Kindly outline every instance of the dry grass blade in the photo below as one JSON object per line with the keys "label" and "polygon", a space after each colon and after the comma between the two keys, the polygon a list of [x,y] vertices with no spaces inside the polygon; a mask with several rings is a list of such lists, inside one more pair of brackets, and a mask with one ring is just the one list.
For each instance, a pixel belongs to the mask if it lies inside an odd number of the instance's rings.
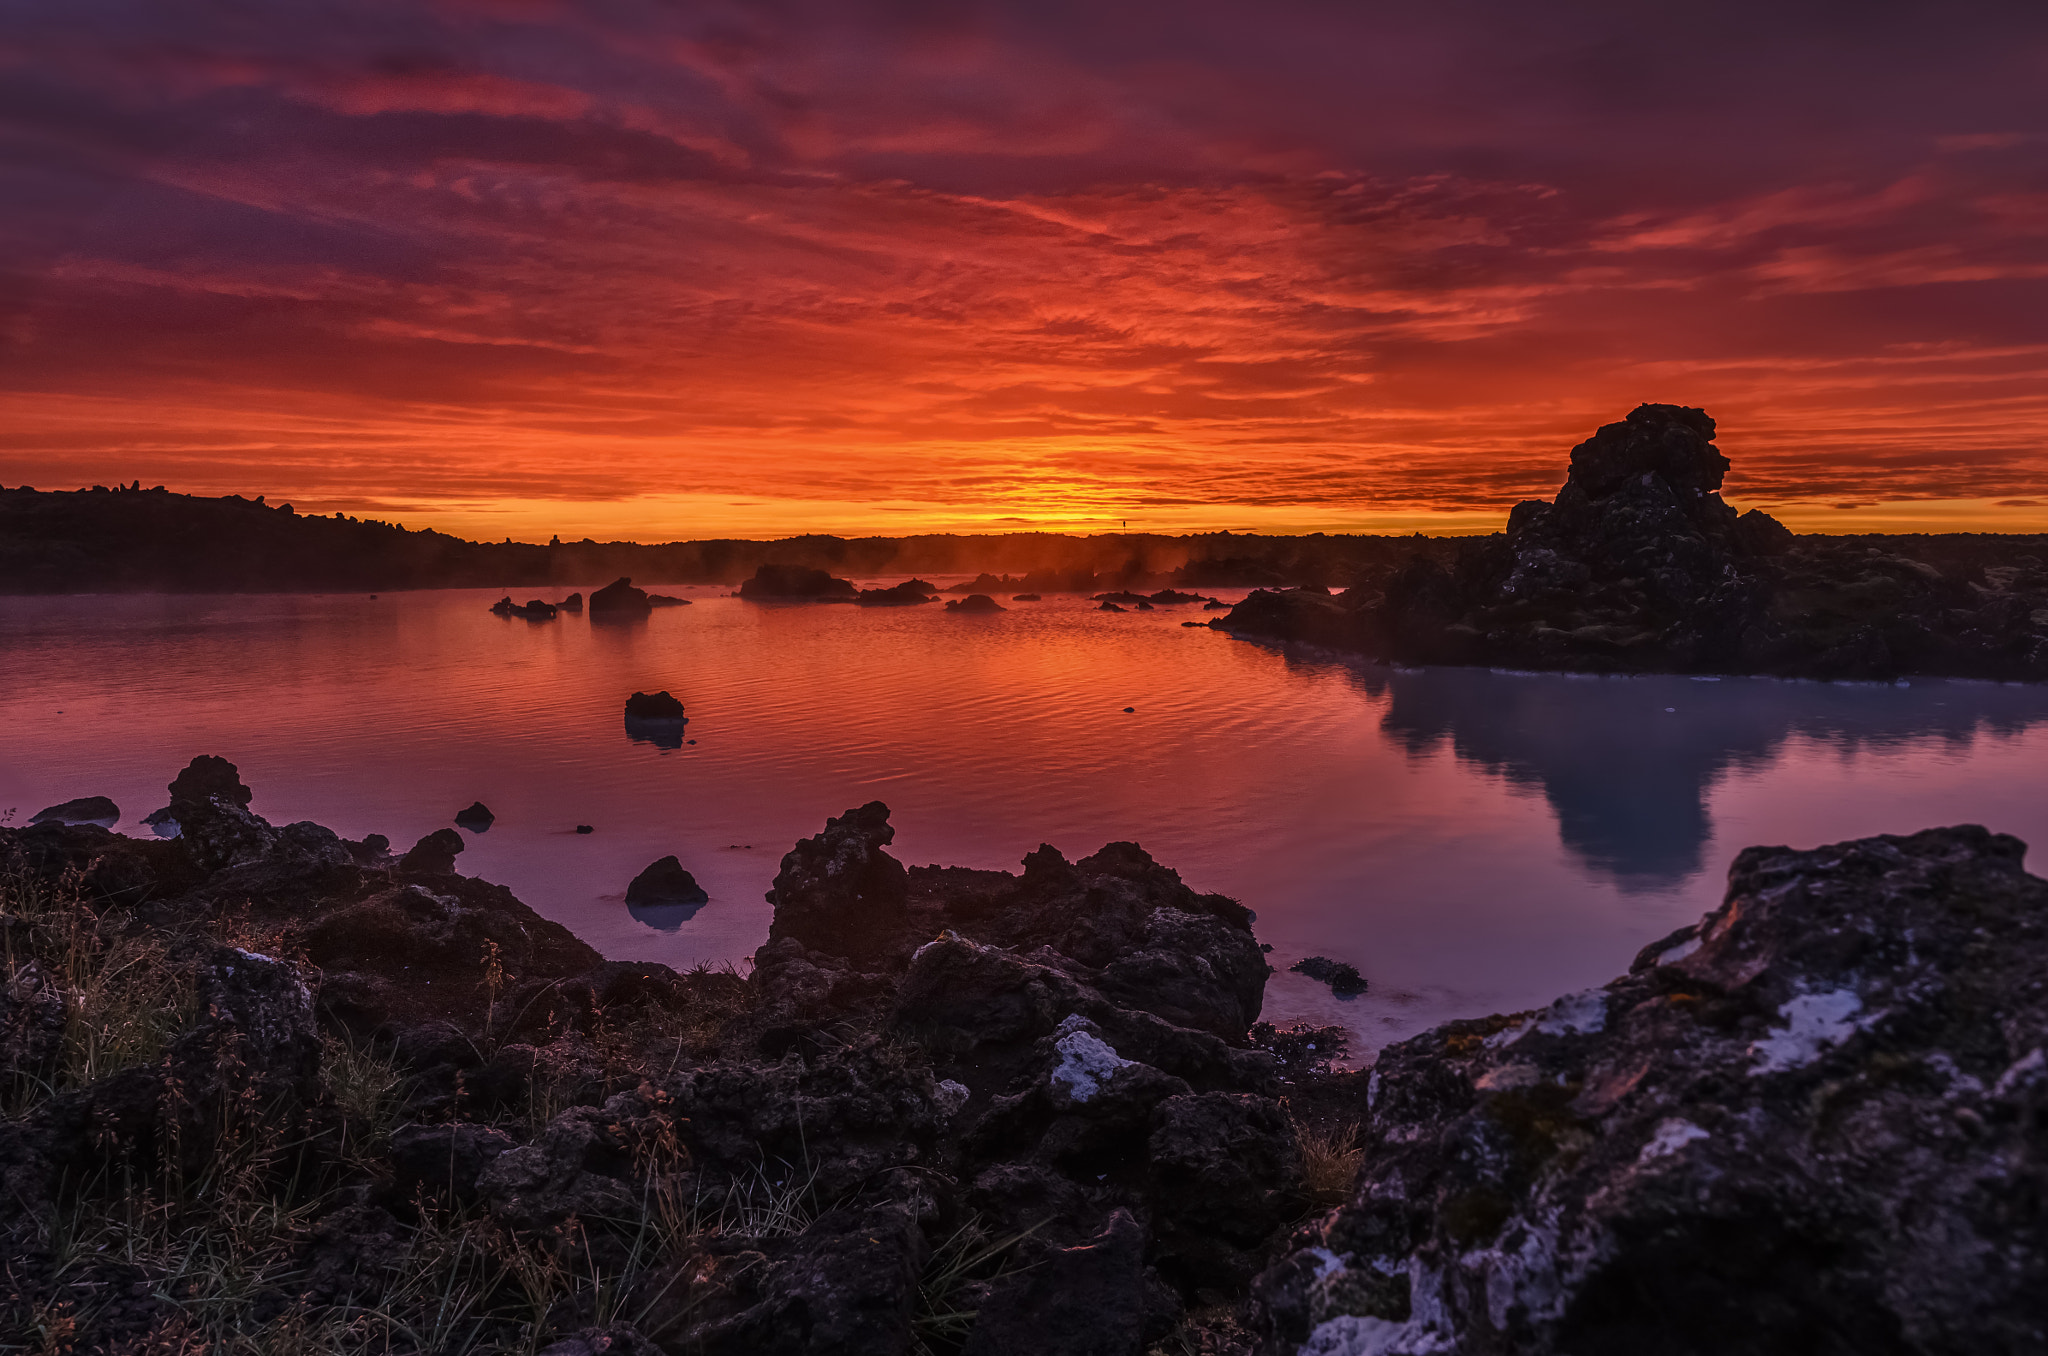
{"label": "dry grass blade", "polygon": [[1339,1205],[1350,1198],[1362,1163],[1363,1149],[1358,1142],[1360,1123],[1354,1119],[1313,1126],[1296,1123],[1297,1136],[1303,1163],[1303,1190],[1318,1205]]}

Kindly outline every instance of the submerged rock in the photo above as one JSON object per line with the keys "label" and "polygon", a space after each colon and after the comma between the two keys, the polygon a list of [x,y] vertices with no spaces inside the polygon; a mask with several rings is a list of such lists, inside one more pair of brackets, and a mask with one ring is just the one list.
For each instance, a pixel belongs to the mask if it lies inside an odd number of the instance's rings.
{"label": "submerged rock", "polygon": [[2019,841],[1971,826],[1799,850],[1750,847],[1735,859],[1723,907],[1644,950],[1627,977],[1532,1013],[1454,1023],[1383,1051],[1374,1069],[1362,1138],[1364,1167],[1350,1203],[1298,1233],[1293,1252],[1260,1278],[1267,1351],[1479,1352],[2014,1351],[2038,1347],[2048,1330],[2048,1236],[2042,1226],[2048,1087],[2048,882],[2024,873]]}
{"label": "submerged rock", "polygon": [[30,824],[53,822],[68,824],[94,823],[110,826],[121,818],[119,806],[109,798],[102,796],[88,796],[67,801],[40,810],[28,820]]}

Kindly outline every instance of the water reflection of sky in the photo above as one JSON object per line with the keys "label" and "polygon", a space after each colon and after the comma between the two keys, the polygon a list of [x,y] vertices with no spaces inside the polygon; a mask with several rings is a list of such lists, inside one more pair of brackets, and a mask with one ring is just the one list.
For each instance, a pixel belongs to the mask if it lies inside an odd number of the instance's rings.
{"label": "water reflection of sky", "polygon": [[[766,933],[765,889],[787,845],[852,804],[886,800],[903,860],[1008,868],[1043,841],[1079,857],[1114,839],[1136,839],[1196,886],[1243,898],[1275,953],[1268,1016],[1345,1022],[1371,1048],[1449,1017],[1527,1006],[1616,975],[1639,946],[1716,904],[1727,862],[1738,848],[1974,821],[2036,839],[2048,831],[2048,689],[1941,683],[1895,688],[1676,678],[1581,679],[1347,665],[1179,626],[1201,612],[1103,613],[1073,597],[976,618],[925,608],[763,607],[689,588],[697,602],[624,627],[494,618],[489,591],[348,597],[0,599],[0,805],[27,814],[74,795],[112,795],[132,833],[186,759],[210,751],[238,761],[264,815],[411,841],[479,798],[498,815],[488,835],[469,835],[461,869],[502,882],[612,955],[686,963],[743,959]],[[711,893],[709,904],[652,914],[623,904],[625,882],[673,852]],[[690,707],[686,739],[635,740],[619,714],[627,693],[664,687]],[[1283,967],[1309,953],[1355,961],[1372,983],[1365,997],[1343,1001]]]}

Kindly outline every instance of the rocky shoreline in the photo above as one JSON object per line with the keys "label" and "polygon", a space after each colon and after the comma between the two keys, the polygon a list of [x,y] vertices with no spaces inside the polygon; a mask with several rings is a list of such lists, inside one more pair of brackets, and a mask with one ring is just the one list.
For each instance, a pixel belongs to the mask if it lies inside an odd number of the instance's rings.
{"label": "rocky shoreline", "polygon": [[2017,841],[1966,828],[1738,858],[1722,909],[1647,950],[1627,977],[1539,1012],[1455,1023],[1384,1051],[1369,1075],[1331,1070],[1332,1032],[1277,1030],[1259,1020],[1268,967],[1244,905],[1193,891],[1133,843],[1074,860],[1042,846],[1017,874],[899,864],[885,805],[853,808],[783,857],[770,932],[747,975],[608,961],[500,888],[462,875],[432,835],[410,851],[256,817],[232,764],[200,758],[171,784],[177,839],[131,840],[89,823],[0,829],[1,1326],[56,1349],[724,1353],[1217,1354],[1662,1351],[2020,1351],[2048,1338],[2048,883],[2025,874]]}

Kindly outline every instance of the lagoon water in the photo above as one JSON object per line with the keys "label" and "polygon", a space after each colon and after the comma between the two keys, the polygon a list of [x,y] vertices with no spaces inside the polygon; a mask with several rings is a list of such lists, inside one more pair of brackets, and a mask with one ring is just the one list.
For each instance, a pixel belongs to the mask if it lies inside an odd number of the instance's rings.
{"label": "lagoon water", "polygon": [[[1362,1055],[1449,1018],[1534,1006],[1621,974],[1638,948],[1718,904],[1729,859],[1749,843],[1804,845],[1965,821],[2048,842],[2048,688],[1922,681],[1902,687],[1673,678],[1594,679],[1352,665],[1179,625],[1209,615],[1184,607],[1111,615],[1072,595],[981,617],[914,608],[750,604],[710,587],[668,590],[696,600],[634,624],[501,619],[478,590],[355,596],[0,598],[0,804],[19,824],[43,805],[91,793],[113,796],[136,835],[178,768],[199,752],[233,759],[271,821],[315,820],[351,837],[381,831],[401,849],[479,798],[498,816],[460,858],[462,871],[500,882],[613,958],[744,964],[769,923],[764,894],[787,847],[848,807],[879,798],[890,805],[901,860],[1011,869],[1042,841],[1078,858],[1115,839],[1136,840],[1195,886],[1243,899],[1274,953],[1266,1016],[1346,1024]],[[711,893],[701,909],[634,912],[622,900],[634,873],[673,852]],[[672,749],[629,737],[620,712],[629,692],[666,688],[689,707],[688,743]],[[1346,1001],[1285,968],[1312,953],[1356,962],[1372,987]]]}

